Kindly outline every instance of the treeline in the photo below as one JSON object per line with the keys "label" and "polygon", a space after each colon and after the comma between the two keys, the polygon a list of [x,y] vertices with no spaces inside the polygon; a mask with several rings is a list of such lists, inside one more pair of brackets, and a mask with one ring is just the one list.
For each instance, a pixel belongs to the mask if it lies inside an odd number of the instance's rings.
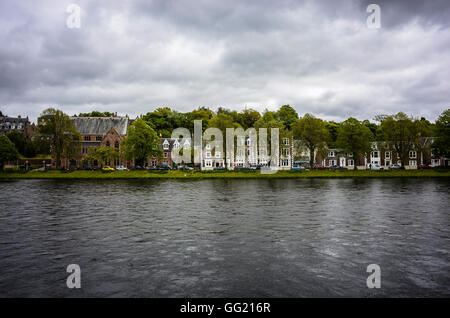
{"label": "treeline", "polygon": [[[283,105],[276,111],[265,110],[262,114],[254,109],[246,109],[240,112],[220,107],[216,112],[204,106],[187,113],[178,112],[168,107],[159,108],[142,116],[142,120],[160,136],[165,137],[171,137],[172,130],[179,127],[186,127],[193,133],[193,120],[202,120],[203,129],[211,127],[220,128],[224,133],[226,128],[239,128],[247,129],[251,127],[257,128],[279,128],[281,137],[291,137],[301,142],[301,146],[309,150],[311,159],[317,151],[324,152],[331,148],[340,148],[343,152],[353,154],[354,158],[371,153],[372,141],[379,141],[382,147],[396,152],[400,157],[402,165],[406,164],[409,151],[414,150],[419,151],[432,147],[434,155],[448,157],[450,156],[450,127],[450,109],[445,110],[434,124],[425,118],[414,118],[401,112],[393,115],[377,115],[372,122],[368,120],[361,121],[351,117],[341,122],[323,120],[310,114],[300,117],[294,108],[289,105]],[[93,115],[100,112],[94,112],[89,115]]]}

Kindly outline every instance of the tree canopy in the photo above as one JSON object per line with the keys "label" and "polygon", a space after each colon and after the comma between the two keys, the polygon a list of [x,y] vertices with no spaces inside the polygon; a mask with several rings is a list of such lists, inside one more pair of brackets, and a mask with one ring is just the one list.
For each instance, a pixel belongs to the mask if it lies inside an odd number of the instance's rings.
{"label": "tree canopy", "polygon": [[40,138],[46,141],[50,144],[50,149],[56,161],[56,168],[61,168],[61,158],[72,158],[80,155],[81,136],[74,126],[69,116],[61,111],[49,107],[48,109],[44,110],[38,120],[37,133],[36,138]]}
{"label": "tree canopy", "polygon": [[4,165],[5,162],[18,159],[19,154],[14,144],[8,137],[4,135],[0,135],[0,168],[3,169]]}
{"label": "tree canopy", "polygon": [[160,144],[160,139],[155,131],[148,125],[144,119],[137,119],[129,128],[127,138],[122,142],[122,146],[124,149],[125,155],[128,160],[135,160],[136,164],[140,165],[144,165],[144,162],[150,157],[155,157],[161,155]]}

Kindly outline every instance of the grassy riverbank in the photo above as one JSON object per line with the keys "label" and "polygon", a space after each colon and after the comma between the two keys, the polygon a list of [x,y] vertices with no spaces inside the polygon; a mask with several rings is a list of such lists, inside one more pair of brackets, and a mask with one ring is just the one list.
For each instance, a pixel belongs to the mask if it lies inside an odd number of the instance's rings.
{"label": "grassy riverbank", "polygon": [[450,178],[450,170],[404,170],[382,171],[373,171],[365,170],[361,171],[317,170],[312,171],[279,171],[273,174],[263,174],[259,171],[116,171],[112,172],[90,171],[74,171],[70,172],[54,171],[41,172],[37,171],[23,172],[0,172],[0,179],[196,179],[227,178],[238,179],[255,178],[260,179],[283,178],[291,179],[300,178],[436,178]]}

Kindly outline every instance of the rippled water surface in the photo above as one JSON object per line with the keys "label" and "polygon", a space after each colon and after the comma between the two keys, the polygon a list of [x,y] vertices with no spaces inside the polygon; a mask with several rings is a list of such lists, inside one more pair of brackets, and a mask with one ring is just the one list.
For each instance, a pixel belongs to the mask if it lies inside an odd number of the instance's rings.
{"label": "rippled water surface", "polygon": [[[424,179],[312,179],[308,180],[256,180],[132,181],[128,180],[88,181],[25,180],[0,182],[0,296],[59,296],[70,297],[91,296],[114,297],[225,297],[386,296],[450,296],[450,180]],[[81,289],[67,289],[66,284],[66,266],[77,263],[81,268]],[[381,266],[381,289],[368,289],[366,267],[373,263]]]}

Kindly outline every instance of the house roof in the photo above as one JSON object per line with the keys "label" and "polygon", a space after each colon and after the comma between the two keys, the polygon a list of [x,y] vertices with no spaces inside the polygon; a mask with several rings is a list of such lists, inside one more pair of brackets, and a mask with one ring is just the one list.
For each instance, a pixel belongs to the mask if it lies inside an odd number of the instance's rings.
{"label": "house roof", "polygon": [[[161,147],[166,151],[172,151],[173,147],[178,141],[179,147],[183,147],[185,144],[187,140],[189,145],[191,141],[190,139],[182,138],[161,138]],[[164,149],[163,146],[164,144],[168,144],[169,148],[168,149]]]}
{"label": "house roof", "polygon": [[85,135],[106,135],[112,127],[117,131],[119,135],[127,135],[127,131],[129,120],[129,118],[125,117],[71,117],[73,124],[80,134]]}

